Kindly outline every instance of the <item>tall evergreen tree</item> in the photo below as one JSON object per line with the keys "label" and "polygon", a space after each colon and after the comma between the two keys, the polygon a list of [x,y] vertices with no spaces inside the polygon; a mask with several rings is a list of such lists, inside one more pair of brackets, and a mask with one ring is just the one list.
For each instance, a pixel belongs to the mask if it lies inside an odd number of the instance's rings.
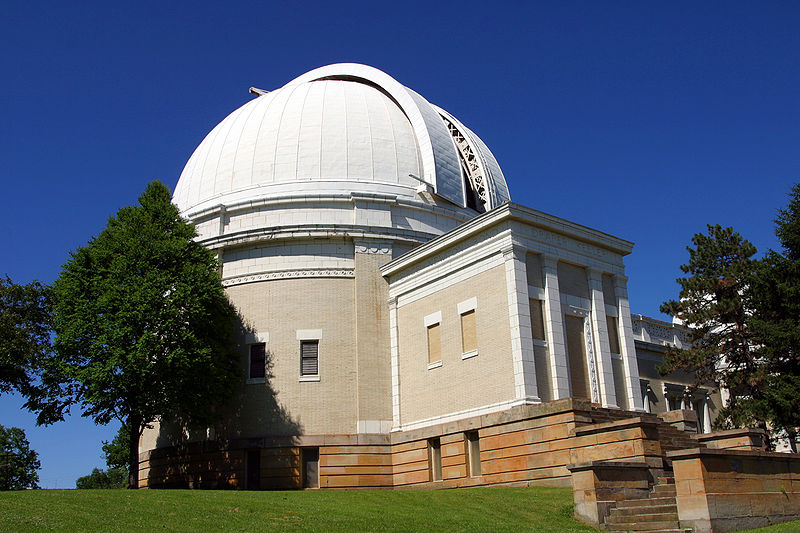
{"label": "tall evergreen tree", "polygon": [[728,403],[722,410],[716,424],[725,427],[753,424],[765,427],[768,414],[764,409],[764,396],[767,383],[758,343],[750,326],[748,291],[755,277],[756,263],[752,258],[757,249],[732,229],[709,225],[706,234],[697,234],[691,239],[696,248],[687,247],[690,261],[679,268],[688,276],[677,280],[681,288],[678,300],[668,301],[661,306],[661,311],[671,315],[690,328],[691,346],[684,350],[673,348],[667,350],[664,363],[659,369],[664,375],[680,369],[694,374],[698,385],[710,383],[727,389],[731,393]]}
{"label": "tall evergreen tree", "polygon": [[782,246],[782,253],[770,250],[759,264],[758,273],[751,286],[753,317],[751,322],[753,331],[761,346],[761,356],[766,369],[767,385],[763,408],[769,410],[771,424],[777,429],[786,431],[793,451],[797,451],[796,445],[797,429],[800,425],[800,183],[791,188],[789,206],[780,210],[776,221],[776,233]]}
{"label": "tall evergreen tree", "polygon": [[60,384],[60,390],[46,399],[63,410],[78,402],[84,414],[103,425],[117,418],[129,435],[128,448],[129,487],[138,486],[138,443],[144,429],[163,414],[202,425],[213,419],[215,406],[221,405],[230,396],[239,377],[238,356],[233,336],[237,315],[224,294],[214,254],[195,241],[195,228],[184,221],[171,201],[167,186],[153,181],[139,198],[139,205],[122,208],[101,233],[72,254],[54,285],[54,321],[56,357],[51,359],[46,376],[49,385]]}

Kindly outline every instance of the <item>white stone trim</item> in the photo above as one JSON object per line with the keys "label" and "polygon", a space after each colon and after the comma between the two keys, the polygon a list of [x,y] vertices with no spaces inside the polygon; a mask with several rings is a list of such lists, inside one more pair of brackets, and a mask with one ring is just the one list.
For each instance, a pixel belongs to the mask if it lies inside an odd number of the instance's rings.
{"label": "white stone trim", "polygon": [[253,332],[251,333],[247,333],[245,337],[245,344],[249,345],[262,343],[267,344],[269,343],[269,332]]}
{"label": "white stone trim", "polygon": [[462,353],[461,358],[463,360],[465,360],[474,357],[478,355],[478,350],[476,349],[468,352]]}
{"label": "white stone trim", "polygon": [[320,381],[320,377],[317,373],[317,375],[303,375],[299,376],[298,381],[299,382],[318,382]]}
{"label": "white stone trim", "polygon": [[506,401],[475,408],[447,414],[420,420],[406,424],[393,426],[392,432],[413,430],[433,425],[451,422],[466,418],[485,415],[505,410],[520,405],[528,405],[542,403],[538,398],[525,398]]}
{"label": "white stone trim", "polygon": [[427,367],[428,370],[432,370],[433,369],[442,367],[443,364],[441,360],[440,360],[428,364]]}
{"label": "white stone trim", "polygon": [[322,340],[322,329],[302,329],[300,330],[296,330],[296,340],[300,341],[313,340]]}
{"label": "white stone trim", "polygon": [[457,311],[459,315],[461,315],[470,311],[473,311],[477,309],[477,297],[473,297],[458,304],[457,305]]}
{"label": "white stone trim", "polygon": [[441,311],[438,311],[425,316],[423,320],[426,328],[442,322],[442,315]]}
{"label": "white stone trim", "polygon": [[354,278],[354,269],[302,269],[298,270],[286,270],[260,273],[235,276],[222,280],[222,286],[227,287],[249,283],[279,279],[308,278]]}
{"label": "white stone trim", "polygon": [[392,410],[392,426],[399,426],[401,421],[400,400],[400,384],[399,361],[399,344],[397,302],[397,298],[390,298],[388,302],[389,306],[390,351],[391,364]]}

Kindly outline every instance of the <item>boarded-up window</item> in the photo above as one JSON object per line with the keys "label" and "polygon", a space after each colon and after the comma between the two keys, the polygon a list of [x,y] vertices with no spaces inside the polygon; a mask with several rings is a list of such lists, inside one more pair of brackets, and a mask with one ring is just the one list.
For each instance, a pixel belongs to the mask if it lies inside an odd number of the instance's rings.
{"label": "boarded-up window", "polygon": [[578,398],[590,399],[590,392],[588,376],[588,368],[586,357],[584,335],[584,319],[581,317],[565,315],[565,325],[570,376],[572,391],[572,396]]}
{"label": "boarded-up window", "polygon": [[441,337],[440,324],[436,323],[428,326],[427,330],[429,363],[433,363],[441,361]]}
{"label": "boarded-up window", "polygon": [[265,343],[259,343],[250,345],[250,363],[249,378],[265,378]]}
{"label": "boarded-up window", "polygon": [[620,347],[617,317],[607,316],[607,324],[610,348],[611,353],[617,354],[621,354]]}
{"label": "boarded-up window", "polygon": [[480,450],[478,431],[465,432],[466,463],[468,470],[468,475],[473,477],[481,475]]}
{"label": "boarded-up window", "polygon": [[603,274],[602,279],[602,283],[604,303],[607,305],[610,305],[616,307],[617,305],[615,290],[614,286],[613,277],[608,274]]}
{"label": "boarded-up window", "polygon": [[301,375],[318,375],[318,368],[319,340],[305,340],[301,342]]}
{"label": "boarded-up window", "polygon": [[526,256],[526,265],[527,281],[528,285],[539,288],[544,288],[542,271],[541,256],[533,253],[528,253]]}
{"label": "boarded-up window", "polygon": [[541,340],[545,340],[545,332],[543,312],[543,300],[531,299],[529,301],[530,308],[531,326],[533,339]]}
{"label": "boarded-up window", "polygon": [[561,293],[588,299],[589,297],[589,289],[586,271],[583,267],[562,262],[558,262],[558,278],[559,288]]}
{"label": "boarded-up window", "polygon": [[442,478],[442,468],[441,447],[440,438],[433,438],[428,441],[429,456],[430,478],[431,481],[440,481]]}
{"label": "boarded-up window", "polygon": [[477,350],[476,315],[475,310],[471,310],[461,314],[462,353],[466,353]]}

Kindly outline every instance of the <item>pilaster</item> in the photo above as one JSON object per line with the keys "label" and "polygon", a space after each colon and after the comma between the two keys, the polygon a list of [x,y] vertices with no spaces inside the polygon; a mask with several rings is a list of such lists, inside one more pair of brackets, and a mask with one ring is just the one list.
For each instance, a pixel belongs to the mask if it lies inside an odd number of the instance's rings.
{"label": "pilaster", "polygon": [[530,310],[525,258],[526,249],[517,243],[513,242],[502,250],[506,273],[511,341],[513,365],[515,382],[515,395],[517,400],[540,401],[537,387],[532,334],[530,322]]}
{"label": "pilaster", "polygon": [[607,326],[602,281],[602,272],[594,268],[588,268],[587,271],[591,302],[591,321],[594,334],[596,359],[598,370],[599,391],[601,404],[605,407],[618,408],[617,403],[611,357],[609,336]]}
{"label": "pilaster", "polygon": [[545,293],[545,322],[550,371],[552,382],[552,399],[558,399],[570,397],[570,385],[566,347],[564,335],[563,314],[561,308],[560,293],[557,268],[557,257],[548,255],[542,255],[542,268],[544,277]]}
{"label": "pilaster", "polygon": [[620,349],[622,358],[627,400],[627,404],[631,410],[642,410],[642,404],[638,367],[636,357],[627,285],[627,277],[622,275],[614,275],[613,279],[618,311]]}

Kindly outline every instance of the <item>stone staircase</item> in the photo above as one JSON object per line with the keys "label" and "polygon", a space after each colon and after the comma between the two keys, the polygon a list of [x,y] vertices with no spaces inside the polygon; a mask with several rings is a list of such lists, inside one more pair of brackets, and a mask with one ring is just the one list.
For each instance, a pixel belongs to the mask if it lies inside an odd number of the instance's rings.
{"label": "stone staircase", "polygon": [[617,507],[612,509],[605,523],[607,530],[614,532],[682,533],[692,531],[688,528],[681,528],[679,524],[676,500],[674,479],[670,476],[659,477],[646,498],[628,499],[618,502]]}
{"label": "stone staircase", "polygon": [[627,498],[618,502],[605,520],[605,526],[609,531],[618,532],[679,533],[692,532],[691,528],[680,528],[677,509],[675,483],[672,473],[672,462],[665,455],[670,451],[691,448],[705,447],[692,437],[690,433],[677,429],[654,414],[626,411],[622,410],[593,407],[590,416],[594,424],[612,422],[637,417],[656,425],[664,463],[664,475],[657,478],[646,498]]}

